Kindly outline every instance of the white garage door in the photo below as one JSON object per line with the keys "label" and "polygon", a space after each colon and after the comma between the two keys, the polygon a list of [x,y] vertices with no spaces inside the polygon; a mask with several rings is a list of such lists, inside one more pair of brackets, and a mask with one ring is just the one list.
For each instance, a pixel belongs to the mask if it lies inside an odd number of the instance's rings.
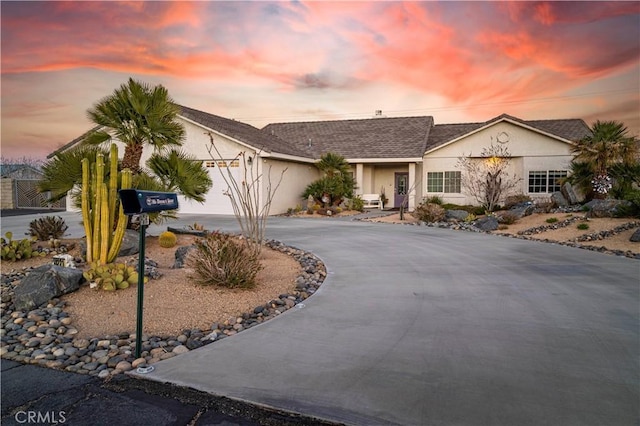
{"label": "white garage door", "polygon": [[204,203],[200,203],[190,200],[185,200],[183,196],[179,198],[179,213],[208,214],[218,214],[233,215],[233,209],[229,197],[224,194],[228,187],[220,173],[222,171],[226,177],[227,170],[217,168],[228,166],[237,182],[239,182],[240,174],[239,160],[220,160],[216,161],[204,161],[203,163],[209,172],[209,175],[213,183],[211,188],[207,194]]}

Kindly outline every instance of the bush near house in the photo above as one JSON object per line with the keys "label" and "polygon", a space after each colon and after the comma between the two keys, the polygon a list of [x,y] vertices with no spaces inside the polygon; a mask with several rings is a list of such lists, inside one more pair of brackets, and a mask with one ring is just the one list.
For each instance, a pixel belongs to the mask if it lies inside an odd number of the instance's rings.
{"label": "bush near house", "polygon": [[419,220],[426,222],[437,222],[445,220],[445,214],[446,210],[441,206],[437,204],[433,203],[423,203],[416,207],[414,211],[411,214]]}
{"label": "bush near house", "polygon": [[355,180],[351,172],[351,167],[344,158],[340,155],[329,152],[323,155],[318,163],[316,163],[317,168],[323,173],[323,177],[309,184],[301,196],[306,199],[311,195],[317,202],[326,208],[339,205],[347,198],[353,197],[356,186]]}

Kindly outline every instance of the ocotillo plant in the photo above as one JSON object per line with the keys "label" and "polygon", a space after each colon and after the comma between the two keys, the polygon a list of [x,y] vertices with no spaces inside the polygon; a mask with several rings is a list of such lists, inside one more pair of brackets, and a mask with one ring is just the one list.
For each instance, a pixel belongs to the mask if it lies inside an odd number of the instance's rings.
{"label": "ocotillo plant", "polygon": [[[96,261],[102,264],[112,263],[119,252],[127,222],[121,204],[117,213],[116,211],[118,184],[118,174],[117,170],[118,152],[116,144],[112,144],[110,155],[110,172],[108,188],[104,180],[104,163],[103,156],[99,154],[94,165],[90,165],[88,159],[82,159],[82,191],[81,196],[83,221],[86,235],[87,247],[86,257],[87,263]],[[131,172],[126,168],[121,173],[121,189],[127,189],[131,187]]]}

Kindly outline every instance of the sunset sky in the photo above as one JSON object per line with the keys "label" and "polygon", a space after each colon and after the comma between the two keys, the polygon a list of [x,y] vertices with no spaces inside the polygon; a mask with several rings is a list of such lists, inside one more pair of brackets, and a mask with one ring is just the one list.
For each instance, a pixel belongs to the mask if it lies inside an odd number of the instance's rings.
{"label": "sunset sky", "polygon": [[93,127],[85,111],[131,77],[152,84],[163,84],[177,103],[261,127],[272,122],[367,118],[379,109],[388,117],[431,115],[439,123],[486,121],[504,112],[523,119],[583,118],[589,124],[598,119],[623,121],[634,135],[640,134],[640,2],[298,2],[51,2],[1,1],[1,152],[4,157],[42,157]]}

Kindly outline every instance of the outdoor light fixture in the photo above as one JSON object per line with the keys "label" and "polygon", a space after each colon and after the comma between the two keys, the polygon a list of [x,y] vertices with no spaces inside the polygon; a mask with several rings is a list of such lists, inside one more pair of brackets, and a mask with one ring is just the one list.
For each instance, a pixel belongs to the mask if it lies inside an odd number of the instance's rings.
{"label": "outdoor light fixture", "polygon": [[247,162],[249,166],[251,166],[253,161],[252,157],[250,155],[247,159]]}

